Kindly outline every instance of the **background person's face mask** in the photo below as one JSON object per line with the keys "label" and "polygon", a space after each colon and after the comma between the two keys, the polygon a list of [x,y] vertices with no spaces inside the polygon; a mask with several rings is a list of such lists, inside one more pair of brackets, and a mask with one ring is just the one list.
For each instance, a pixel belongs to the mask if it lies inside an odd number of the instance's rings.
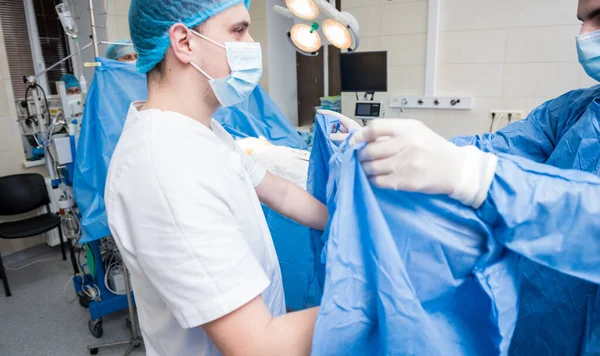
{"label": "background person's face mask", "polygon": [[589,76],[597,81],[600,81],[600,30],[578,36],[576,40],[579,60],[585,71]]}
{"label": "background person's face mask", "polygon": [[212,89],[219,102],[223,107],[227,107],[235,105],[247,99],[256,87],[262,76],[262,53],[260,43],[240,42],[228,42],[223,45],[216,42],[193,30],[189,30],[194,34],[226,50],[227,58],[231,71],[230,75],[224,78],[218,78],[214,79],[194,63],[190,61],[190,64],[208,78]]}

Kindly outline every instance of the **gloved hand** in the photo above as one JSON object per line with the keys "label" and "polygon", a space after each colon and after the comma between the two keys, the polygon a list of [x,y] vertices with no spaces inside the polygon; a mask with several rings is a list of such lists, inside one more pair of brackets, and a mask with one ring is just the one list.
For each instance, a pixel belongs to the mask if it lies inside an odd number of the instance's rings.
{"label": "gloved hand", "polygon": [[485,200],[496,170],[497,157],[491,154],[482,152],[474,146],[458,147],[435,133],[419,121],[408,119],[380,119],[355,133],[350,140],[351,145],[365,142],[369,144],[359,152],[358,156],[366,173],[374,184],[380,187],[413,192],[448,195],[466,205],[478,208]]}
{"label": "gloved hand", "polygon": [[337,112],[332,111],[328,110],[323,110],[322,109],[318,110],[319,115],[320,114],[333,116],[339,119],[340,125],[338,132],[330,134],[330,139],[334,141],[342,141],[346,139],[350,132],[358,130],[362,128],[360,124],[354,120],[347,117]]}

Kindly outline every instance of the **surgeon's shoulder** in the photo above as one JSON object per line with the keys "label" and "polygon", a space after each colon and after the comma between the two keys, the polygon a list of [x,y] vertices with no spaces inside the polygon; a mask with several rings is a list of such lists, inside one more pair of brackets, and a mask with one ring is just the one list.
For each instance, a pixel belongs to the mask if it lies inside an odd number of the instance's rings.
{"label": "surgeon's shoulder", "polygon": [[155,113],[146,128],[146,146],[151,161],[159,174],[171,172],[193,172],[200,171],[215,174],[219,174],[218,170],[223,164],[222,150],[220,148],[220,142],[209,128],[198,122],[181,115],[161,114]]}
{"label": "surgeon's shoulder", "polygon": [[157,149],[163,150],[169,153],[184,156],[190,155],[197,156],[200,149],[210,147],[214,136],[208,128],[202,124],[192,119],[176,113],[156,111],[152,111],[146,114],[144,121],[144,133],[148,146]]}

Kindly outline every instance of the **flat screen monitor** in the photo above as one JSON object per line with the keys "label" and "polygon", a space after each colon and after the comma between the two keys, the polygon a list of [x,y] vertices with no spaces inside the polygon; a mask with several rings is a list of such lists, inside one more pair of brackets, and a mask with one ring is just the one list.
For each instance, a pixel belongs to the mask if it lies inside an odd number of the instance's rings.
{"label": "flat screen monitor", "polygon": [[382,51],[380,52],[372,52],[344,53],[340,55],[341,88],[342,92],[387,92],[387,52]]}

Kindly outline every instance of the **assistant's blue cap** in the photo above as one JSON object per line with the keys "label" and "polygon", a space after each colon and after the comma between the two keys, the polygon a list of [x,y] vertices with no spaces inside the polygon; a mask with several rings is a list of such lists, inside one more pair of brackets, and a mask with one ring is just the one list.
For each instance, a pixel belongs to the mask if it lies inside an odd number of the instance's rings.
{"label": "assistant's blue cap", "polygon": [[106,52],[105,57],[109,59],[116,60],[123,56],[130,54],[135,54],[136,52],[132,45],[132,41],[126,39],[115,41],[118,43],[122,43],[126,45],[113,44],[109,46]]}
{"label": "assistant's blue cap", "polygon": [[68,89],[76,87],[82,89],[78,80],[73,74],[67,74],[69,73],[62,75],[61,79],[65,84],[65,89]]}

